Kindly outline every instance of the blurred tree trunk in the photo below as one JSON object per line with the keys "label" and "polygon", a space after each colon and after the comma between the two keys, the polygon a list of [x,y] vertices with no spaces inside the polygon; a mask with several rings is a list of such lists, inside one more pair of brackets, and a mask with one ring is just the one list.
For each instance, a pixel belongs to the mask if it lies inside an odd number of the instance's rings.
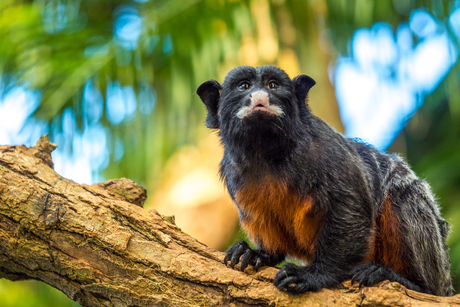
{"label": "blurred tree trunk", "polygon": [[441,298],[410,291],[395,283],[384,283],[377,287],[358,289],[346,283],[344,289],[328,290],[296,296],[277,291],[271,282],[276,272],[276,268],[266,268],[257,273],[251,272],[243,273],[226,267],[222,262],[223,254],[207,247],[181,231],[174,223],[174,218],[160,215],[154,210],[144,210],[142,206],[147,194],[142,187],[127,179],[114,180],[89,186],[77,184],[54,173],[50,152],[56,147],[43,136],[34,147],[16,146],[0,146],[0,276],[12,280],[37,279],[53,286],[84,306],[153,306],[160,305],[183,306],[235,306],[258,305],[294,306],[307,305],[347,306],[351,305],[398,306],[420,305],[429,306],[460,305],[460,297]]}

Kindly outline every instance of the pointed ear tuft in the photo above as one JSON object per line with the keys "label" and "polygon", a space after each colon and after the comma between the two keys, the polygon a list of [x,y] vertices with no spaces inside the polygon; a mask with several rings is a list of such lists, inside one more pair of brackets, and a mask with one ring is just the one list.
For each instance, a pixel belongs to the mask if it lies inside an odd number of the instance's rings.
{"label": "pointed ear tuft", "polygon": [[209,80],[201,84],[197,89],[197,93],[205,105],[208,112],[206,120],[206,127],[213,129],[219,129],[219,123],[217,113],[218,109],[218,105],[220,98],[220,94],[222,87],[217,81],[213,80]]}
{"label": "pointed ear tuft", "polygon": [[292,80],[294,91],[295,94],[300,104],[301,103],[305,103],[305,100],[309,91],[316,83],[312,78],[306,75],[299,75]]}

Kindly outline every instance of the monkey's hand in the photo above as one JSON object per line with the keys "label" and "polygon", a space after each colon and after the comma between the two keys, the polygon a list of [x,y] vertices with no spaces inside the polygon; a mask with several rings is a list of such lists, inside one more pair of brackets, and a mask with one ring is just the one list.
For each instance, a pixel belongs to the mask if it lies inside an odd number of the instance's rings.
{"label": "monkey's hand", "polygon": [[308,291],[318,291],[317,287],[315,287],[314,277],[308,272],[307,267],[300,267],[296,265],[291,263],[287,263],[281,268],[275,277],[274,281],[274,285],[280,290],[286,289],[289,292],[294,294],[298,293],[302,293]]}
{"label": "monkey's hand", "polygon": [[336,287],[340,285],[339,281],[332,275],[319,273],[317,269],[313,266],[298,266],[291,263],[286,263],[279,271],[275,277],[274,281],[274,285],[280,290],[286,289],[289,293],[296,294],[308,291],[318,291],[324,288],[329,288]]}
{"label": "monkey's hand", "polygon": [[230,267],[232,268],[241,261],[240,271],[244,271],[247,266],[250,265],[254,266],[255,271],[258,271],[259,268],[263,266],[272,266],[284,260],[284,255],[273,255],[266,252],[262,250],[256,249],[258,250],[251,249],[249,245],[244,241],[240,241],[240,242],[233,244],[227,251],[223,262],[227,265],[228,261],[230,261]]}

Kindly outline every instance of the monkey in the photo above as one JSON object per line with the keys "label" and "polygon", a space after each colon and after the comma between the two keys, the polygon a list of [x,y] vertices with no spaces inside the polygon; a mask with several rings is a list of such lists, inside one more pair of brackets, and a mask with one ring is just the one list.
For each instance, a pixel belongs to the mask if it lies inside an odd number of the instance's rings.
{"label": "monkey", "polygon": [[358,282],[360,287],[374,285],[385,280],[397,282],[409,289],[434,295],[449,296],[454,295],[450,274],[450,262],[446,240],[449,233],[449,224],[441,217],[439,208],[428,184],[416,176],[405,161],[396,154],[387,154],[360,140],[345,137],[312,113],[307,103],[308,92],[316,82],[308,75],[300,75],[292,79],[281,69],[273,66],[241,66],[229,71],[222,85],[214,80],[203,82],[196,91],[207,109],[206,127],[217,130],[225,152],[218,172],[239,212],[241,226],[257,248],[253,249],[244,240],[229,247],[223,262],[233,268],[239,263],[242,272],[250,265],[257,271],[263,266],[275,266],[289,257],[299,260],[303,265],[288,263],[281,267],[275,277],[274,284],[278,289],[294,294],[340,287],[343,281]]}

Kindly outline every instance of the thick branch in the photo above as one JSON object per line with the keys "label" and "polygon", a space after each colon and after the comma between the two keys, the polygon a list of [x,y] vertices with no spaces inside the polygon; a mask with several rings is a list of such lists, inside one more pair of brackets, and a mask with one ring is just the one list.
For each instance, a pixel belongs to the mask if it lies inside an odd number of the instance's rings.
{"label": "thick branch", "polygon": [[114,180],[89,186],[77,184],[56,174],[53,169],[50,153],[56,147],[43,136],[35,147],[15,146],[0,146],[0,276],[11,280],[36,279],[50,284],[84,306],[148,306],[163,305],[220,306],[224,305],[243,306],[249,305],[304,306],[313,304],[329,306],[370,305],[393,306],[425,305],[429,306],[460,305],[460,297],[444,298],[431,296],[410,291],[395,283],[384,283],[378,287],[359,289],[353,287],[337,290],[328,290],[296,296],[292,296],[277,290],[271,282],[277,270],[273,268],[266,268],[257,273],[250,272],[243,273],[226,267],[222,262],[223,254],[207,247],[181,231],[174,223],[173,218],[162,216],[154,210],[144,210],[142,206],[147,194],[142,187],[127,179]]}

